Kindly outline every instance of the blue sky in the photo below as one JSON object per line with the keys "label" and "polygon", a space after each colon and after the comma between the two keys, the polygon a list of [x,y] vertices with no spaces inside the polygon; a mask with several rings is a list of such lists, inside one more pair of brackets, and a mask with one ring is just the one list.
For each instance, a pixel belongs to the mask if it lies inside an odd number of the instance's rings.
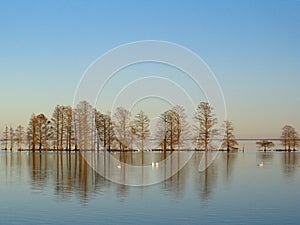
{"label": "blue sky", "polygon": [[56,104],[72,104],[73,97],[77,84],[85,70],[96,58],[112,48],[128,42],[153,39],[174,42],[190,49],[200,56],[214,72],[223,90],[230,120],[235,124],[237,137],[279,137],[281,128],[286,124],[292,124],[300,133],[300,62],[300,1],[293,0],[287,1],[106,1],[26,1],[0,1],[0,68],[1,84],[0,89],[1,99],[0,130],[4,129],[5,124],[16,126],[18,124],[26,125],[31,113],[44,113],[49,117]]}

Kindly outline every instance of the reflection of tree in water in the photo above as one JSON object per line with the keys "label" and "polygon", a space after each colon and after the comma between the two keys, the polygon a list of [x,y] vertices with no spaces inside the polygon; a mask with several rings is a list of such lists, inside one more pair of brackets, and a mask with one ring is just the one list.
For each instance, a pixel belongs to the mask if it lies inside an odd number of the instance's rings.
{"label": "reflection of tree in water", "polygon": [[119,198],[121,202],[125,200],[123,199],[128,195],[129,189],[129,187],[125,185],[120,184],[116,184],[116,191],[117,195]]}
{"label": "reflection of tree in water", "polygon": [[[177,157],[170,157],[171,161],[171,166],[170,170],[174,170],[172,171],[178,170],[178,172],[164,182],[164,188],[169,191],[167,192],[174,193],[176,197],[177,198],[182,198],[185,191],[185,189],[187,185],[190,174],[191,175],[193,168],[192,162],[191,161],[186,164],[181,170],[179,170],[180,160],[180,155],[178,151],[174,151],[174,152],[170,154],[177,154]],[[162,154],[164,160],[167,156],[163,153]],[[175,160],[175,162],[173,161],[171,160]]]}
{"label": "reflection of tree in water", "polygon": [[4,161],[0,162],[1,170],[3,165],[4,165],[4,167],[2,173],[4,170],[7,177],[13,175],[14,171],[13,167],[17,164],[21,165],[19,166],[17,166],[16,169],[17,175],[20,177],[22,177],[23,170],[21,167],[22,163],[20,161],[20,157],[21,153],[17,153],[17,154],[14,153],[9,151],[5,151],[4,157],[0,157],[0,158]]}
{"label": "reflection of tree in water", "polygon": [[38,190],[42,189],[46,184],[48,176],[48,157],[47,153],[45,154],[46,153],[36,152],[38,153],[33,153],[29,154],[28,161],[28,163],[30,171],[30,175],[32,179],[32,188]]}
{"label": "reflection of tree in water", "polygon": [[271,163],[273,160],[274,152],[257,152],[256,155],[257,161],[258,163],[263,162],[264,164],[269,163]]}
{"label": "reflection of tree in water", "polygon": [[[127,165],[137,165],[152,166],[156,167],[156,163],[162,163],[162,166],[166,166],[166,162],[165,160],[168,156],[170,161],[170,166],[164,172],[165,177],[170,173],[177,171],[180,164],[180,160],[181,160],[179,151],[175,151],[171,152],[154,152],[150,153],[146,152],[135,152],[132,157],[132,152],[119,152],[113,155],[122,162],[127,163],[122,166],[122,178],[122,182],[126,183],[126,176],[125,169]],[[183,194],[186,181],[188,179],[189,173],[188,164],[184,168],[163,183],[164,189],[168,190],[168,193],[175,193],[177,197],[181,197],[180,196],[182,192]],[[130,189],[128,186],[118,185],[116,192],[121,198],[125,197]],[[141,177],[138,177],[143,184],[144,178],[143,166],[142,169]]]}
{"label": "reflection of tree in water", "polygon": [[53,180],[55,189],[57,195],[64,198],[70,198],[74,193],[79,196],[81,200],[85,201],[89,198],[89,194],[94,193],[102,186],[96,183],[105,183],[103,178],[96,173],[86,162],[83,157],[80,153],[73,153],[57,152],[52,154],[46,153],[29,153],[28,166],[30,169],[30,173],[32,180],[32,185],[33,189],[43,189],[47,184],[48,180]]}
{"label": "reflection of tree in water", "polygon": [[226,181],[229,181],[231,176],[234,169],[234,167],[235,161],[238,155],[238,153],[232,152],[223,152],[225,153],[220,153],[218,154],[222,154],[218,156],[220,157],[223,163],[223,167],[224,175],[226,179]]}
{"label": "reflection of tree in water", "polygon": [[[10,157],[10,154],[4,159],[8,168],[19,167],[18,171],[29,171],[31,186],[33,190],[47,190],[53,187],[58,198],[63,200],[70,199],[75,196],[79,198],[84,203],[102,189],[112,188],[116,194],[121,200],[127,197],[131,188],[127,186],[114,184],[97,174],[93,169],[89,167],[81,153],[71,152],[32,152],[26,153],[15,154],[15,157]],[[205,157],[205,153],[201,152],[197,152],[183,169],[162,184],[162,188],[168,191],[167,193],[175,194],[176,198],[182,198],[187,191],[189,179],[193,179],[196,188],[200,194],[201,199],[206,200],[210,198],[216,185],[218,168],[224,168],[219,165],[225,165],[226,169],[226,174],[230,176],[235,155],[230,153],[227,159],[227,153],[223,155],[224,164],[216,165],[221,162],[215,162],[203,172],[201,174],[198,167],[202,156]],[[142,161],[151,166],[151,162],[158,162],[162,160],[166,157],[163,152],[154,154],[146,153],[144,161],[141,154],[134,154],[133,161],[139,160],[133,164],[141,164]],[[173,157],[170,170],[177,171],[180,159],[179,157]],[[175,150],[172,154],[179,154]]]}
{"label": "reflection of tree in water", "polygon": [[298,163],[298,153],[296,152],[285,152],[284,154],[283,152],[282,159],[283,169],[284,173],[288,175],[288,176],[293,175],[296,170]]}
{"label": "reflection of tree in water", "polygon": [[[202,172],[198,172],[198,176],[195,176],[195,180],[197,188],[198,191],[199,189],[201,199],[205,201],[207,201],[211,196],[215,187],[218,175],[217,167],[217,163],[214,161],[210,166],[206,168],[206,170]],[[204,154],[195,154],[195,159],[193,159],[197,162],[193,165],[198,166],[201,159],[201,157],[205,157],[205,163],[209,164],[208,163],[209,155],[207,154],[211,154],[208,152]],[[194,171],[198,171],[198,167],[197,169]]]}

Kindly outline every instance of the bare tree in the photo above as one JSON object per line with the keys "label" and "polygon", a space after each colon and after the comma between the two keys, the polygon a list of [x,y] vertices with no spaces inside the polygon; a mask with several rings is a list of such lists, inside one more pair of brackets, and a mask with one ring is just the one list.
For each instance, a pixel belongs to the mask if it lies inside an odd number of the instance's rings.
{"label": "bare tree", "polygon": [[211,141],[213,138],[218,132],[219,131],[213,127],[217,124],[217,120],[213,112],[213,108],[206,102],[201,102],[198,106],[194,118],[196,125],[195,127],[197,132],[196,143],[196,148],[200,149],[203,147],[205,151],[209,150],[210,145]]}
{"label": "bare tree", "polygon": [[156,134],[157,138],[160,142],[159,144],[161,145],[163,150],[165,151],[169,148],[172,152],[175,148],[176,145],[178,150],[180,150],[181,146],[183,146],[189,135],[188,128],[188,124],[186,120],[186,115],[182,106],[176,106],[171,109],[168,110],[161,114],[160,118],[157,125],[157,130]]}
{"label": "bare tree", "polygon": [[130,119],[131,115],[129,111],[122,107],[118,107],[115,112],[113,118],[114,119],[113,121],[116,137],[118,141],[120,146],[120,150],[124,151],[125,150],[129,147],[130,143],[130,134],[132,130],[131,129]]}
{"label": "bare tree", "polygon": [[52,115],[51,121],[52,125],[53,139],[53,145],[54,149],[59,150],[57,149],[62,149],[62,146],[60,145],[61,141],[61,134],[60,136],[62,123],[61,118],[63,113],[62,108],[61,106],[57,105],[54,110],[53,114]]}
{"label": "bare tree", "polygon": [[77,147],[82,150],[92,150],[95,148],[94,143],[93,134],[94,130],[94,111],[91,105],[86,101],[80,101],[76,107],[75,112],[75,119],[74,117],[75,124],[76,144],[75,142],[76,147],[77,149]]}
{"label": "bare tree", "polygon": [[[130,120],[129,125],[128,141],[128,147],[132,152],[134,149],[134,148],[133,144],[136,143],[136,138],[134,125],[132,120],[131,122]],[[132,154],[131,155],[132,157]]]}
{"label": "bare tree", "polygon": [[72,107],[68,106],[67,105],[64,109],[65,117],[65,124],[64,129],[65,127],[65,132],[66,148],[67,150],[71,150],[73,145],[74,145],[74,141],[75,137],[74,136],[73,119],[73,112]]}
{"label": "bare tree", "polygon": [[20,125],[16,128],[15,133],[15,142],[17,145],[18,146],[18,150],[21,151],[23,149],[23,145],[25,140],[25,131],[23,126]]}
{"label": "bare tree", "polygon": [[[113,142],[115,138],[114,135],[113,124],[110,116],[108,115],[102,114],[101,112],[97,111],[95,113],[95,125],[97,130],[98,138],[102,144],[104,150],[108,150],[110,151],[112,146],[112,142]],[[99,147],[96,148],[99,149]]]}
{"label": "bare tree", "polygon": [[34,151],[36,150],[37,140],[37,131],[36,133],[37,127],[37,116],[36,118],[35,114],[32,114],[31,118],[30,118],[28,127],[27,128],[27,134],[28,146],[29,150],[33,150]]}
{"label": "bare tree", "polygon": [[138,147],[141,151],[144,151],[147,140],[150,136],[150,130],[149,128],[150,124],[150,120],[146,114],[142,111],[140,111],[135,117],[133,121],[133,125],[132,129],[135,137],[136,137],[136,143]]}
{"label": "bare tree", "polygon": [[8,150],[8,146],[9,136],[9,130],[7,124],[3,133],[2,144],[3,142],[4,150]]}
{"label": "bare tree", "polygon": [[163,150],[166,151],[167,149],[174,150],[175,141],[176,137],[176,133],[175,120],[174,112],[170,109],[161,114],[161,115],[157,124],[157,126],[156,139],[159,140],[159,144],[161,145]]}
{"label": "bare tree", "polygon": [[168,110],[160,115],[159,119],[156,125],[157,130],[155,134],[156,138],[159,142],[158,144],[160,145],[164,152],[167,150],[168,131]]}
{"label": "bare tree", "polygon": [[223,127],[224,131],[224,135],[222,143],[222,147],[224,150],[224,148],[229,152],[231,150],[236,150],[238,145],[238,144],[233,133],[234,129],[232,123],[233,122],[228,121],[224,121]]}
{"label": "bare tree", "polygon": [[285,125],[282,129],[281,141],[281,145],[284,146],[285,150],[287,151],[291,151],[293,149],[294,151],[297,149],[295,148],[299,146],[299,139],[298,134],[295,129],[295,128],[289,125]]}
{"label": "bare tree", "polygon": [[175,125],[174,112],[172,110],[168,110],[167,113],[167,135],[168,133],[167,144],[170,146],[170,150],[173,151],[174,149],[174,147],[173,147],[175,143],[174,144],[175,134],[174,136],[175,132],[175,128],[176,130]]}
{"label": "bare tree", "polygon": [[14,132],[12,127],[10,125],[9,134],[10,147],[10,151],[14,150],[13,149],[14,141]]}
{"label": "bare tree", "polygon": [[38,146],[39,151],[43,149],[46,150],[49,148],[49,141],[51,134],[51,123],[48,119],[44,114],[40,114],[36,116],[33,114],[30,119],[28,128],[27,129],[27,137],[29,146],[34,152]]}
{"label": "bare tree", "polygon": [[40,114],[36,116],[36,132],[37,142],[39,150],[43,150],[41,149],[47,150],[49,147],[49,138],[51,134],[50,131],[50,123],[51,123],[48,119],[44,114]]}
{"label": "bare tree", "polygon": [[266,152],[268,147],[269,148],[270,148],[275,146],[273,142],[271,141],[266,140],[262,140],[255,143],[260,147],[264,149],[263,150]]}
{"label": "bare tree", "polygon": [[175,138],[174,143],[177,144],[177,148],[179,151],[181,147],[184,146],[184,145],[187,140],[189,136],[189,126],[187,121],[186,120],[187,116],[183,107],[181,106],[176,106],[172,108],[171,112],[173,116],[172,117],[175,123],[174,131],[175,135]]}
{"label": "bare tree", "polygon": [[53,145],[56,150],[61,150],[66,149],[70,150],[72,145],[72,141],[74,140],[73,119],[73,111],[71,107],[69,106],[63,106],[58,105],[55,107],[51,120],[53,137],[52,135],[53,143]]}

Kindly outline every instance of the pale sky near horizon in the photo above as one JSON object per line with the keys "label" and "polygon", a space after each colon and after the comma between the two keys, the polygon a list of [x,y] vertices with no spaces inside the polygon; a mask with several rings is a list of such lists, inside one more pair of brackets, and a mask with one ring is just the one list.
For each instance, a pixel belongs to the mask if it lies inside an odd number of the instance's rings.
{"label": "pale sky near horizon", "polygon": [[293,125],[300,133],[300,1],[292,0],[280,1],[145,1],[29,1],[0,1],[0,72],[1,80],[0,93],[1,97],[0,130],[4,131],[5,124],[15,126],[19,124],[26,126],[31,113],[45,113],[49,118],[56,104],[72,105],[74,93],[83,73],[94,60],[111,49],[125,43],[143,40],[162,40],[176,43],[191,50],[201,57],[213,71],[223,91],[227,107],[228,117],[234,124],[237,138],[279,137],[282,127],[286,124]]}

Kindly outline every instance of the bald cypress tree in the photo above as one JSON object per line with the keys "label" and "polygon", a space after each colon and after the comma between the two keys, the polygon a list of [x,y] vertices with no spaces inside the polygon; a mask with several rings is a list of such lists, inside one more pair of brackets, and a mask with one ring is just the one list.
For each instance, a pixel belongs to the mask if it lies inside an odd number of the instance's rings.
{"label": "bald cypress tree", "polygon": [[23,145],[25,141],[25,131],[23,126],[20,125],[16,128],[15,133],[15,142],[17,145],[18,151],[21,151],[23,149]]}
{"label": "bald cypress tree", "polygon": [[222,148],[227,150],[229,153],[229,151],[237,149],[238,144],[233,133],[234,129],[232,123],[233,122],[228,121],[224,121],[223,128],[224,135],[223,136],[222,144]]}
{"label": "bald cypress tree", "polygon": [[201,102],[198,106],[194,118],[195,124],[195,128],[197,133],[196,140],[196,148],[199,149],[204,149],[205,151],[209,150],[210,146],[210,144],[213,138],[218,132],[218,131],[215,127],[216,123],[217,125],[217,120],[213,112],[213,109],[208,102]]}
{"label": "bald cypress tree", "polygon": [[142,111],[140,111],[135,117],[133,121],[132,129],[133,133],[136,138],[137,145],[140,150],[144,151],[147,140],[150,136],[150,130],[149,128],[150,124],[150,120],[146,114]]}
{"label": "bald cypress tree", "polygon": [[294,150],[294,152],[299,145],[299,138],[298,134],[295,129],[295,128],[289,125],[285,125],[282,129],[281,141],[281,145],[284,146],[285,150],[288,151]]}
{"label": "bald cypress tree", "polygon": [[9,133],[9,130],[7,124],[5,127],[5,131],[4,129],[3,134],[2,141],[1,139],[4,149],[4,150],[8,150]]}
{"label": "bald cypress tree", "polygon": [[128,110],[122,107],[118,107],[116,110],[116,111],[113,116],[113,124],[117,141],[118,141],[120,146],[120,150],[125,151],[129,146],[131,141],[131,137],[130,135],[132,132],[131,121],[130,123],[131,114]]}
{"label": "bald cypress tree", "polygon": [[[110,115],[102,114],[101,112],[97,111],[95,113],[95,124],[97,131],[97,137],[101,144],[104,149],[104,150],[108,150],[110,151],[112,147],[112,142],[114,141],[115,137],[113,128],[113,124]],[[99,149],[99,146],[96,148]]]}

